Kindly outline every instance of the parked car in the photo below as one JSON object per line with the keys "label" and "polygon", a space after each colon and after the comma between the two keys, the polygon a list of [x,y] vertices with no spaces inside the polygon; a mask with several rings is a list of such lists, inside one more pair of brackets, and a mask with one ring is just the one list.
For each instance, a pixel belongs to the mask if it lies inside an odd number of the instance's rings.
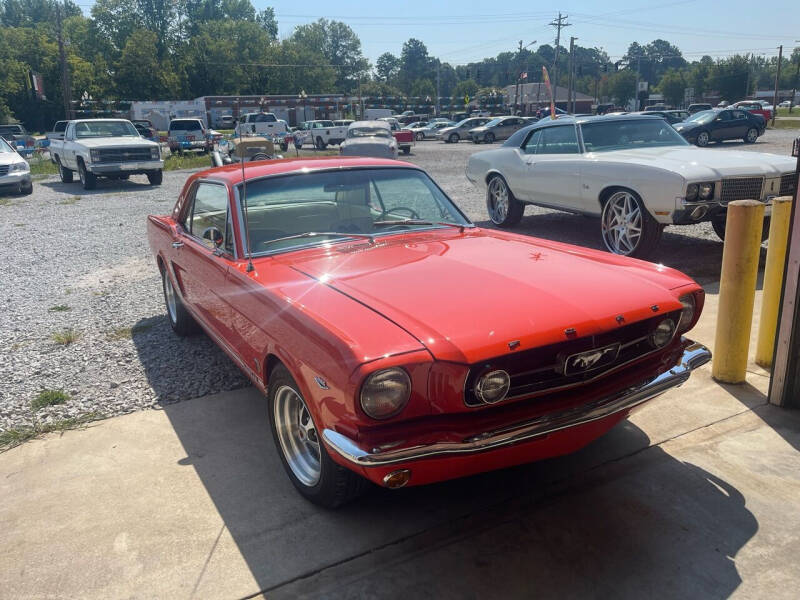
{"label": "parked car", "polygon": [[10,191],[21,194],[31,194],[33,189],[29,163],[2,137],[0,137],[0,193]]}
{"label": "parked car", "polygon": [[693,103],[688,106],[688,111],[690,115],[699,112],[713,109],[712,105],[708,103]]}
{"label": "parked car", "polygon": [[231,115],[221,115],[217,121],[216,127],[220,129],[233,129],[236,123],[234,117]]}
{"label": "parked car", "polygon": [[390,125],[384,121],[357,121],[348,126],[346,138],[340,145],[340,154],[344,156],[359,156],[383,158],[396,158],[398,153],[398,144],[392,134]]}
{"label": "parked car", "polygon": [[36,144],[36,139],[28,133],[22,124],[18,123],[0,124],[0,137],[4,138],[8,143],[14,147],[21,156],[29,156],[33,154]]}
{"label": "parked car", "polygon": [[59,168],[61,182],[68,183],[73,182],[73,174],[77,171],[83,187],[88,190],[95,188],[98,176],[111,179],[126,180],[133,174],[146,174],[151,185],[161,185],[163,170],[159,144],[142,138],[131,122],[124,119],[83,119],[70,121],[67,126],[63,140],[51,140],[50,152]]}
{"label": "parked car", "polygon": [[438,132],[445,128],[456,124],[451,121],[446,120],[444,121],[438,121],[429,123],[424,127],[413,129],[415,135],[415,139],[419,141],[427,139],[436,139]]}
{"label": "parked car", "polygon": [[668,123],[673,124],[681,122],[688,118],[690,115],[687,110],[649,110],[631,114],[639,114],[660,116],[664,118]]}
{"label": "parked car", "polygon": [[762,135],[766,128],[766,122],[763,117],[741,109],[718,109],[693,114],[683,122],[675,125],[675,129],[691,143],[704,148],[710,143],[733,139],[741,139],[746,143],[755,143],[758,137]]}
{"label": "parked car", "polygon": [[756,101],[739,101],[731,106],[741,110],[745,110],[753,114],[759,115],[767,121],[772,120],[773,112],[770,108],[766,108],[760,103]]}
{"label": "parked car", "polygon": [[792,107],[792,103],[790,100],[787,100],[780,102],[778,106],[781,108],[788,108]]}
{"label": "parked car", "polygon": [[56,139],[63,139],[64,134],[68,120],[62,120],[55,122],[51,131],[45,133],[45,137],[49,140]]}
{"label": "parked car", "polygon": [[145,138],[154,141],[158,141],[158,132],[150,120],[133,120],[132,122],[134,126],[140,134]]}
{"label": "parked car", "polygon": [[[334,158],[264,162],[242,169],[214,169],[190,175],[171,214],[148,217],[147,235],[162,282],[168,321],[179,336],[203,329],[267,397],[265,427],[271,428],[277,453],[293,486],[308,500],[331,508],[356,497],[370,482],[386,488],[422,485],[561,455],[580,449],[625,419],[633,408],[687,381],[692,370],[710,360],[710,351],[685,337],[701,316],[704,290],[688,276],[666,267],[502,231],[475,227],[426,173],[412,164],[376,158]],[[242,177],[246,177],[248,205],[241,202]]]}
{"label": "parked car", "polygon": [[526,120],[521,117],[509,116],[507,117],[499,117],[492,119],[485,124],[472,129],[468,132],[473,143],[492,143],[497,140],[504,140],[523,127],[530,124]]}
{"label": "parked car", "polygon": [[285,121],[280,120],[272,113],[258,112],[243,114],[235,127],[235,135],[250,135],[271,136],[280,137],[288,133],[288,127]]}
{"label": "parked car", "polygon": [[640,257],[649,256],[658,245],[664,226],[710,221],[720,237],[724,239],[726,206],[732,200],[753,199],[768,202],[772,197],[793,194],[795,160],[787,156],[749,152],[713,152],[693,147],[659,116],[624,115],[544,120],[517,133],[499,148],[476,153],[469,158],[466,171],[467,178],[487,193],[487,208],[492,222],[500,227],[511,227],[520,221],[527,203],[600,218],[600,234],[606,249],[617,254]]}
{"label": "parked car", "polygon": [[473,129],[484,125],[492,119],[488,117],[473,117],[464,119],[459,122],[440,129],[436,132],[436,137],[443,140],[447,143],[456,143],[463,139],[470,139],[469,132]]}
{"label": "parked car", "polygon": [[398,121],[393,118],[390,117],[377,120],[387,122],[390,126],[393,136],[397,142],[399,150],[406,155],[410,153],[411,146],[414,141],[414,136],[411,131],[402,130]]}
{"label": "parked car", "polygon": [[171,152],[186,151],[198,151],[202,153],[212,150],[212,141],[208,138],[206,129],[202,120],[197,118],[180,118],[170,120],[168,131],[168,141],[169,147]]}
{"label": "parked car", "polygon": [[332,120],[315,120],[302,123],[299,129],[303,132],[302,139],[303,144],[310,143],[319,150],[323,150],[330,144],[340,144],[345,138],[347,134],[347,126],[336,126]]}
{"label": "parked car", "polygon": [[[542,119],[550,116],[550,106],[545,106],[538,109],[537,110],[534,116],[538,119]],[[559,116],[563,115],[567,115],[568,113],[567,111],[556,107],[556,115]]]}

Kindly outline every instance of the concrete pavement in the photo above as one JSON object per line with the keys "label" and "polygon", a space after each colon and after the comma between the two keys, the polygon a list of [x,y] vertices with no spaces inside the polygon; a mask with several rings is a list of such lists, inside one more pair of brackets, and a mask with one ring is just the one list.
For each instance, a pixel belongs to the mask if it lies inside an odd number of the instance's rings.
{"label": "concrete pavement", "polygon": [[[690,597],[795,597],[800,571],[790,562],[800,556],[800,414],[765,405],[768,377],[753,364],[745,386],[721,386],[713,382],[707,365],[683,387],[651,402],[607,435],[575,455],[452,482],[391,492],[379,489],[340,511],[323,511],[301,500],[284,474],[266,425],[263,399],[250,388],[106,420],[83,430],[48,436],[0,454],[0,598],[239,598],[264,593],[267,598],[324,597],[423,597],[466,598],[537,596]],[[696,340],[713,346],[716,296],[710,292],[704,317],[693,333]]]}

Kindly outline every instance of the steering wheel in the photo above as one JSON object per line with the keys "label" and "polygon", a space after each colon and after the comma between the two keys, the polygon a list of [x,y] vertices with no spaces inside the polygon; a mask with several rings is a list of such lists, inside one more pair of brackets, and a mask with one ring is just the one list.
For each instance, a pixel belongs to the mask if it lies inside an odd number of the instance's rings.
{"label": "steering wheel", "polygon": [[385,217],[393,213],[400,211],[405,211],[409,213],[411,219],[420,219],[419,214],[413,209],[409,207],[398,206],[393,208],[389,210],[384,210],[379,220],[381,220]]}

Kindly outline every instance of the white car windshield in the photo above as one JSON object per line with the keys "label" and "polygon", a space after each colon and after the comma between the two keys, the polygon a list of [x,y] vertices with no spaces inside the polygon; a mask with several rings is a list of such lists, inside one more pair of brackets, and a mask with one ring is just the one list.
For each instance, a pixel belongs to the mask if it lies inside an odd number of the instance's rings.
{"label": "white car windshield", "polygon": [[0,138],[0,153],[11,153],[15,152],[15,150],[11,148],[11,147],[1,136]]}
{"label": "white car windshield", "polygon": [[693,122],[701,124],[707,124],[713,121],[716,116],[716,112],[712,110],[707,110],[701,112],[695,113],[685,120],[687,122]]}
{"label": "white car windshield", "polygon": [[688,142],[679,134],[664,119],[650,119],[620,120],[582,124],[581,129],[586,152],[599,152],[626,149],[630,149],[665,146],[687,146]]}
{"label": "white car windshield", "polygon": [[376,127],[360,127],[349,129],[347,133],[348,138],[371,137],[391,138],[392,137],[388,129]]}
{"label": "white car windshield", "polygon": [[122,137],[140,137],[134,126],[129,121],[91,121],[76,123],[75,132],[76,137],[80,139],[89,138]]}
{"label": "white car windshield", "polygon": [[247,219],[250,247],[254,254],[274,252],[302,246],[330,243],[368,236],[376,237],[421,229],[454,226],[470,226],[469,222],[424,172],[407,168],[367,168],[294,174],[254,180],[247,184]]}

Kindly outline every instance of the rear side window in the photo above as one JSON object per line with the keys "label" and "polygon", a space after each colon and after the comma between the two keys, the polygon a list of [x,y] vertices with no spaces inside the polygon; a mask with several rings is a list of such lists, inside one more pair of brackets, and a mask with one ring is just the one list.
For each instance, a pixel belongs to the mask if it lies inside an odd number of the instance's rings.
{"label": "rear side window", "polygon": [[578,154],[579,150],[576,131],[574,126],[571,125],[567,126],[549,127],[541,130],[541,137],[535,154]]}
{"label": "rear side window", "polygon": [[201,131],[202,129],[201,123],[197,120],[174,120],[170,122],[169,128],[170,130],[191,131]]}
{"label": "rear side window", "polygon": [[523,148],[525,154],[536,154],[536,149],[538,145],[541,135],[541,130],[535,130],[525,144]]}

